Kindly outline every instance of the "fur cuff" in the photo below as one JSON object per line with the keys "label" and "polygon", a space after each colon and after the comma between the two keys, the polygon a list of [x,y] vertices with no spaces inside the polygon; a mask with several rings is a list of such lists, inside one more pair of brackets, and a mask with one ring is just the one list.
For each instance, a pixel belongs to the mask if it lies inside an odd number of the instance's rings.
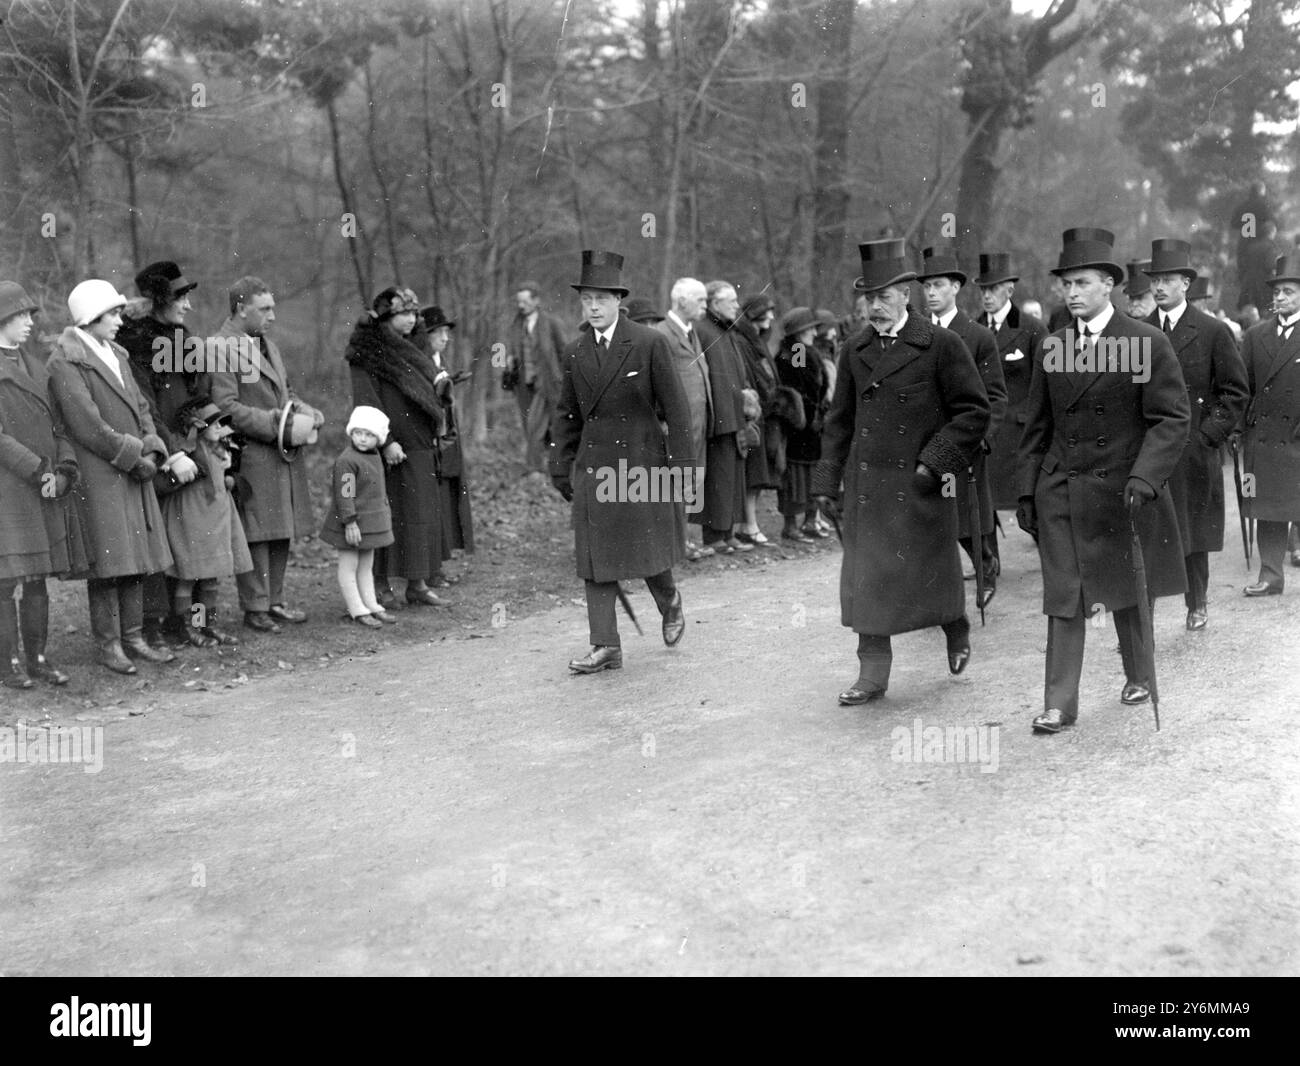
{"label": "fur cuff", "polygon": [[128,473],[133,469],[143,455],[144,445],[141,439],[129,434],[123,434],[121,446],[111,461],[111,465],[120,471]]}
{"label": "fur cuff", "polygon": [[970,465],[970,461],[963,450],[940,434],[935,434],[920,452],[917,460],[939,476],[949,473],[955,474]]}

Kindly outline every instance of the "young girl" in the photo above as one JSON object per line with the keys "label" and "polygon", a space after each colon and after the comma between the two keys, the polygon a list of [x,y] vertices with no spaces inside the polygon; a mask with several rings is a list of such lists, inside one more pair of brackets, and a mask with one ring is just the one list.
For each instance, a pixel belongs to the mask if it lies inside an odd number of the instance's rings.
{"label": "young girl", "polygon": [[339,549],[338,580],[347,609],[347,620],[372,628],[397,621],[395,617],[383,609],[376,598],[372,569],[375,549],[393,544],[392,518],[385,487],[383,463],[377,449],[389,435],[389,419],[381,410],[369,406],[357,406],[345,427],[351,443],[338,457],[334,465],[332,489],[332,506],[321,532],[321,539]]}
{"label": "young girl", "polygon": [[174,561],[165,574],[174,581],[171,617],[182,620],[189,645],[202,648],[239,643],[236,637],[215,628],[219,578],[251,571],[253,564],[242,526],[229,491],[226,472],[232,463],[227,439],[233,433],[228,416],[205,394],[184,402],[177,410],[171,426],[174,444],[195,464],[198,472],[194,479],[183,483],[171,470],[160,470],[154,480]]}

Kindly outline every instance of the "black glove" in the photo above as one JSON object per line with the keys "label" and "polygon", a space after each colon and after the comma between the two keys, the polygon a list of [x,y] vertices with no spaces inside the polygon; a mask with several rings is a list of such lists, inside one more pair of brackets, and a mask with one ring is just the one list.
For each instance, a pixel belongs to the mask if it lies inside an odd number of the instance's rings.
{"label": "black glove", "polygon": [[829,518],[839,519],[842,515],[842,510],[840,504],[837,499],[824,495],[815,495],[811,498],[820,511]]}
{"label": "black glove", "polygon": [[1131,509],[1137,509],[1153,501],[1156,497],[1156,491],[1146,482],[1140,478],[1134,477],[1129,477],[1126,484],[1125,493],[1125,503]]}
{"label": "black glove", "polygon": [[553,476],[552,479],[553,484],[557,490],[567,502],[572,502],[574,495],[574,490],[569,476]]}
{"label": "black glove", "polygon": [[920,493],[924,495],[930,495],[938,491],[940,484],[940,478],[933,473],[925,464],[918,463],[913,476],[913,486]]}
{"label": "black glove", "polygon": [[149,459],[141,457],[129,471],[130,476],[134,479],[140,482],[144,482],[151,481],[157,472],[157,465]]}
{"label": "black glove", "polygon": [[1038,535],[1038,522],[1035,502],[1032,496],[1019,497],[1016,513],[1017,522],[1021,529],[1037,539]]}

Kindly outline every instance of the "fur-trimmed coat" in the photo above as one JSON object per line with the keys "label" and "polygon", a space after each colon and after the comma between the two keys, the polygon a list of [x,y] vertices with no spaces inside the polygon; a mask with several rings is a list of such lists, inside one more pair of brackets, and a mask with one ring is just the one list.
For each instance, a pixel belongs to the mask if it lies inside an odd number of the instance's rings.
{"label": "fur-trimmed coat", "polygon": [[[955,334],[931,325],[928,316],[911,307],[898,339],[886,348],[870,324],[847,343],[838,362],[836,389],[825,421],[820,459],[813,472],[811,493],[835,497],[843,487],[843,560],[840,585],[842,624],[862,634],[889,635],[954,621],[964,613],[964,587],[958,549],[956,499],[946,488],[962,476],[988,430],[990,405],[973,357]],[[921,484],[915,472],[923,462],[935,477]]]}

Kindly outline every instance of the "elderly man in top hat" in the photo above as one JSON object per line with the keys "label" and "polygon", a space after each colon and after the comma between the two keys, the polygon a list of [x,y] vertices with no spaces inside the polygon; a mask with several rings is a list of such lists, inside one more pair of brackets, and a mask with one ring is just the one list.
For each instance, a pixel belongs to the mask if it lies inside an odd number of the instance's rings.
{"label": "elderly man in top hat", "polygon": [[514,392],[520,416],[524,442],[525,461],[531,470],[543,470],[549,444],[548,431],[559,393],[561,355],[568,343],[568,332],[558,317],[541,308],[541,286],[535,281],[523,281],[515,286],[516,313],[508,326],[508,348],[509,364],[502,376],[503,389]]}
{"label": "elderly man in top hat", "polygon": [[1033,720],[1034,732],[1056,733],[1076,722],[1086,627],[1104,610],[1115,622],[1126,678],[1120,701],[1132,705],[1148,701],[1151,680],[1136,654],[1143,643],[1131,549],[1131,516],[1138,529],[1150,597],[1181,593],[1186,586],[1177,521],[1167,483],[1186,443],[1190,414],[1180,364],[1161,330],[1118,313],[1111,303],[1111,289],[1123,279],[1123,270],[1112,258],[1113,234],[1103,229],[1078,228],[1065,231],[1057,269],[1074,322],[1048,338],[1034,364],[1021,449],[1021,498],[1017,516],[1023,529],[1037,536],[1043,576],[1043,612],[1049,617],[1043,712]]}
{"label": "elderly man in top hat", "polygon": [[1241,350],[1249,384],[1249,400],[1244,419],[1244,478],[1249,477],[1243,503],[1246,516],[1257,521],[1260,564],[1258,580],[1243,589],[1248,597],[1281,595],[1284,585],[1283,561],[1287,547],[1288,522],[1300,522],[1300,285],[1300,250],[1277,257],[1273,276],[1268,280],[1272,290],[1273,315],[1246,332]]}
{"label": "elderly man in top hat", "polygon": [[670,647],[680,642],[686,628],[680,595],[671,568],[684,554],[675,505],[693,499],[695,454],[691,436],[691,416],[665,335],[619,315],[619,300],[630,292],[621,282],[623,257],[612,252],[583,251],[581,280],[572,287],[579,292],[584,320],[582,334],[563,354],[560,397],[551,428],[550,474],[557,489],[572,504],[577,572],[585,580],[591,651],[568,665],[574,673],[588,674],[623,666],[615,608],[621,579],[644,578],[661,613],[663,641]]}
{"label": "elderly man in top hat", "polygon": [[1130,317],[1138,320],[1149,319],[1156,307],[1156,302],[1152,288],[1152,281],[1148,276],[1151,260],[1140,260],[1128,262],[1127,276],[1123,289],[1126,299],[1125,313]]}
{"label": "elderly man in top hat", "polygon": [[951,330],[959,336],[977,365],[990,404],[990,418],[980,450],[972,466],[978,501],[980,530],[972,530],[968,481],[966,477],[957,478],[956,486],[959,529],[959,541],[974,565],[983,567],[984,600],[976,605],[983,609],[994,596],[998,569],[996,549],[996,515],[986,460],[994,437],[1006,414],[1007,394],[996,341],[990,330],[971,319],[955,305],[957,296],[968,276],[959,268],[955,246],[937,246],[924,249],[922,273],[918,276],[924,290],[932,324]]}
{"label": "elderly man in top hat", "polygon": [[275,319],[275,299],[268,285],[256,276],[239,278],[229,289],[230,316],[215,337],[207,338],[211,364],[215,369],[211,381],[211,398],[231,419],[231,423],[245,438],[237,484],[239,517],[242,521],[255,568],[235,578],[246,627],[262,632],[279,633],[282,622],[302,623],[306,614],[285,604],[284,581],[292,539],[312,533],[314,525],[305,463],[296,462],[302,447],[315,442],[324,415],[300,399],[290,385],[286,364],[269,334]]}
{"label": "elderly man in top hat", "polygon": [[[983,312],[982,324],[993,333],[999,356],[1007,398],[1005,417],[994,434],[991,453],[988,457],[990,486],[995,510],[1015,510],[1018,503],[1016,464],[1020,433],[1025,421],[1025,409],[1033,360],[1047,334],[1044,324],[1011,300],[1018,278],[1008,253],[988,252],[979,254],[979,274],[975,281],[980,293]],[[993,536],[993,552],[997,556],[997,542]]]}
{"label": "elderly man in top hat", "polygon": [[843,706],[861,704],[880,698],[887,690],[892,663],[891,635],[938,625],[945,631],[949,672],[962,673],[970,657],[969,621],[965,613],[956,501],[944,487],[961,476],[978,452],[990,419],[989,401],[973,358],[958,336],[909,306],[909,284],[917,275],[907,267],[903,240],[879,240],[860,245],[863,273],[854,286],[868,298],[869,324],[846,343],[839,358],[836,388],[824,427],[821,457],[813,471],[811,492],[826,512],[834,515],[843,486],[843,558],[840,586],[842,624],[858,633],[859,677],[838,699]]}
{"label": "elderly man in top hat", "polygon": [[1224,548],[1225,502],[1220,447],[1239,424],[1249,396],[1245,369],[1229,327],[1213,316],[1188,304],[1185,294],[1198,273],[1190,263],[1191,245],[1186,241],[1166,238],[1152,241],[1152,256],[1146,267],[1157,309],[1145,320],[1167,335],[1181,366],[1188,393],[1191,420],[1187,445],[1168,482],[1179,524],[1186,574],[1186,629],[1198,632],[1207,626],[1208,553]]}

